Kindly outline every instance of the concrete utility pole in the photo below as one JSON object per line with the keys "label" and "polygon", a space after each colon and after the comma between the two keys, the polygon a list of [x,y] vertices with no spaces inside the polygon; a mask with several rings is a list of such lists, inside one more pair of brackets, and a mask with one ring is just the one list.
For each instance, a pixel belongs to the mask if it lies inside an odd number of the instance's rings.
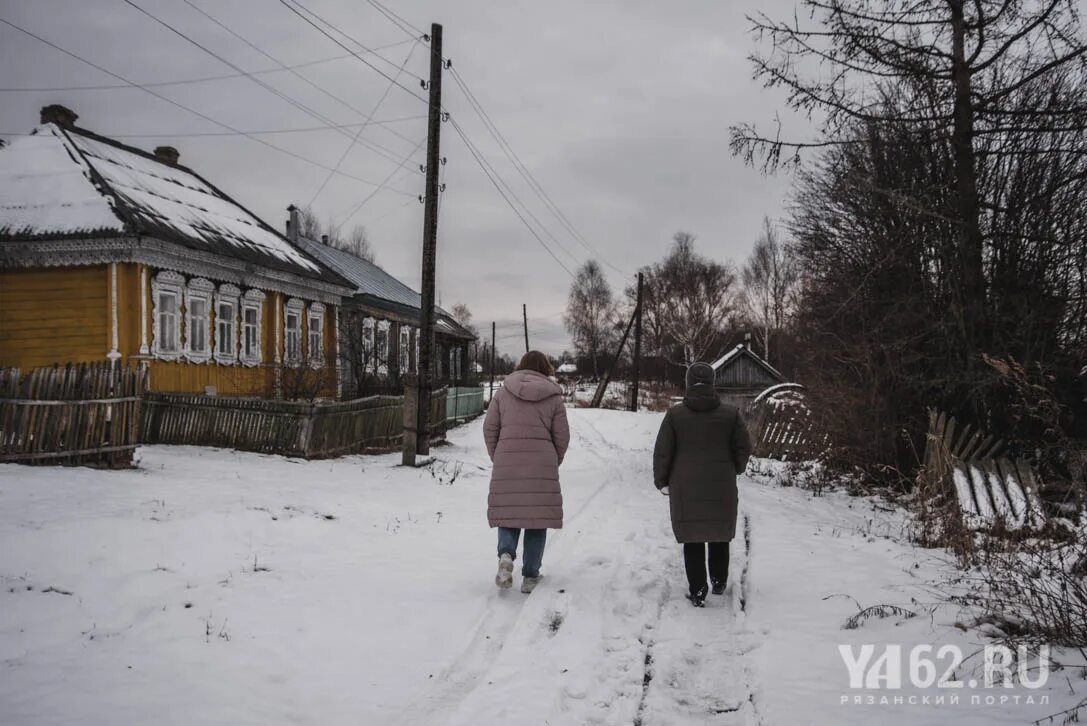
{"label": "concrete utility pole", "polygon": [[639,402],[640,368],[642,325],[643,297],[643,273],[639,272],[638,277],[635,316],[632,385],[632,392],[630,410],[634,412],[638,411]]}
{"label": "concrete utility pole", "polygon": [[525,352],[527,353],[530,351],[527,321],[527,304],[523,304],[524,337],[525,341]]}
{"label": "concrete utility pole", "polygon": [[495,349],[496,337],[496,323],[492,320],[492,338],[490,360],[490,396],[488,400],[493,400],[495,373],[495,367],[496,353]]}
{"label": "concrete utility pole", "polygon": [[403,459],[403,465],[415,466],[415,454],[429,454],[431,392],[433,384],[432,356],[434,340],[436,255],[440,158],[440,129],[442,121],[441,90],[443,64],[442,47],[442,25],[435,23],[431,27],[428,132],[426,167],[426,189],[422,255],[420,330],[418,372],[415,405],[411,405],[410,391],[405,389]]}

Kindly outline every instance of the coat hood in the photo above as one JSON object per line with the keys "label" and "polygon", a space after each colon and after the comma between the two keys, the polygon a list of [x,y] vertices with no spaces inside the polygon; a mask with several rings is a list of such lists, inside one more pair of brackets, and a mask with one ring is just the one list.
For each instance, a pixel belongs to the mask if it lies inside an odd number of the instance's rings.
{"label": "coat hood", "polygon": [[557,395],[562,396],[562,389],[559,385],[540,373],[522,369],[507,376],[503,383],[503,388],[519,399],[531,402],[537,402]]}

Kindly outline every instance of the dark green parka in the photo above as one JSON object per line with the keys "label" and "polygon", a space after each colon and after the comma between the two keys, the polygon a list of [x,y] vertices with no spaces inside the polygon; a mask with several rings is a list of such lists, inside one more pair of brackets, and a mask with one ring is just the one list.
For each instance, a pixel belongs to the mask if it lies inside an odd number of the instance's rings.
{"label": "dark green parka", "polygon": [[672,528],[678,543],[731,541],[735,535],[738,504],[736,476],[744,471],[751,453],[749,433],[736,407],[722,403],[713,387],[711,383],[699,383],[689,386],[683,402],[671,408],[665,416],[657,437],[654,452],[654,478],[657,489],[669,486]]}

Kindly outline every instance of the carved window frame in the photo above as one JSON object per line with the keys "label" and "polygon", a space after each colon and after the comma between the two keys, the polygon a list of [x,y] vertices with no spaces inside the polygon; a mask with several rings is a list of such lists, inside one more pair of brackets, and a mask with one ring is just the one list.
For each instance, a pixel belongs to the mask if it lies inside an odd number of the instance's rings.
{"label": "carved window frame", "polygon": [[376,324],[375,333],[375,356],[377,364],[377,374],[380,376],[388,375],[391,349],[390,333],[390,321],[386,320],[378,320]]}
{"label": "carved window frame", "polygon": [[[239,320],[240,308],[239,303],[241,292],[239,288],[231,284],[221,284],[214,298],[214,358],[217,363],[232,365],[237,363],[239,358]],[[223,340],[223,324],[230,325],[227,335],[228,341]],[[229,308],[229,320],[223,320],[223,308]]]}
{"label": "carved window frame", "polygon": [[[212,357],[212,344],[211,321],[212,303],[215,287],[212,282],[204,278],[194,278],[189,280],[188,284],[185,289],[185,334],[184,357],[189,361],[197,364],[208,362]],[[199,330],[202,334],[204,345],[202,350],[193,347],[195,333]],[[194,303],[202,305],[204,313],[202,317],[194,315]]]}
{"label": "carved window frame", "polygon": [[[151,354],[156,358],[168,361],[178,361],[183,354],[182,341],[183,304],[184,298],[185,278],[178,273],[166,269],[156,274],[151,282],[153,331]],[[169,314],[173,316],[173,339],[170,347],[163,347],[164,336],[160,314]],[[171,314],[160,309],[160,295],[169,295],[173,297],[174,308]]]}
{"label": "carved window frame", "polygon": [[[305,310],[305,305],[303,301],[297,298],[290,298],[284,305],[284,361],[286,365],[293,367],[300,365],[303,361],[303,347],[302,326]],[[296,327],[293,331],[289,325],[292,316],[297,322]]]}
{"label": "carved window frame", "polygon": [[[309,364],[314,368],[320,368],[325,365],[324,344],[325,324],[325,306],[321,303],[315,302],[308,305],[307,316],[307,349]],[[313,326],[316,321],[316,332]]]}
{"label": "carved window frame", "polygon": [[[262,290],[250,289],[245,292],[240,301],[240,314],[239,359],[243,365],[252,367],[262,364],[262,344],[263,306],[266,295]],[[249,341],[248,332],[251,328],[254,333],[253,352],[247,353],[245,344]],[[247,311],[255,311],[255,323],[248,323],[246,317]]]}

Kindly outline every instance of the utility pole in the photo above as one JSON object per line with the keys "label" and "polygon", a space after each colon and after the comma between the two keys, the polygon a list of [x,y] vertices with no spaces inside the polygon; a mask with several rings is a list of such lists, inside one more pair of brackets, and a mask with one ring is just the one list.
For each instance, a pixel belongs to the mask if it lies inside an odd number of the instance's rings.
{"label": "utility pole", "polygon": [[529,345],[529,341],[527,321],[527,304],[523,304],[524,337],[525,341],[525,351],[527,354],[530,350]]}
{"label": "utility pole", "polygon": [[496,340],[496,323],[492,320],[492,336],[490,362],[490,390],[489,401],[493,399],[494,389],[496,352],[495,346]]}
{"label": "utility pole", "polygon": [[640,372],[642,323],[643,297],[643,273],[639,272],[638,276],[634,334],[633,366],[632,377],[632,393],[630,411],[638,412],[639,400]]}
{"label": "utility pole", "polygon": [[403,464],[414,466],[416,454],[429,454],[431,392],[433,383],[432,357],[434,340],[436,255],[440,158],[440,129],[442,121],[441,92],[442,73],[444,61],[442,54],[442,25],[433,23],[430,35],[430,61],[428,135],[426,162],[426,189],[422,254],[420,329],[417,398],[413,416],[405,404],[405,426],[403,450]]}

